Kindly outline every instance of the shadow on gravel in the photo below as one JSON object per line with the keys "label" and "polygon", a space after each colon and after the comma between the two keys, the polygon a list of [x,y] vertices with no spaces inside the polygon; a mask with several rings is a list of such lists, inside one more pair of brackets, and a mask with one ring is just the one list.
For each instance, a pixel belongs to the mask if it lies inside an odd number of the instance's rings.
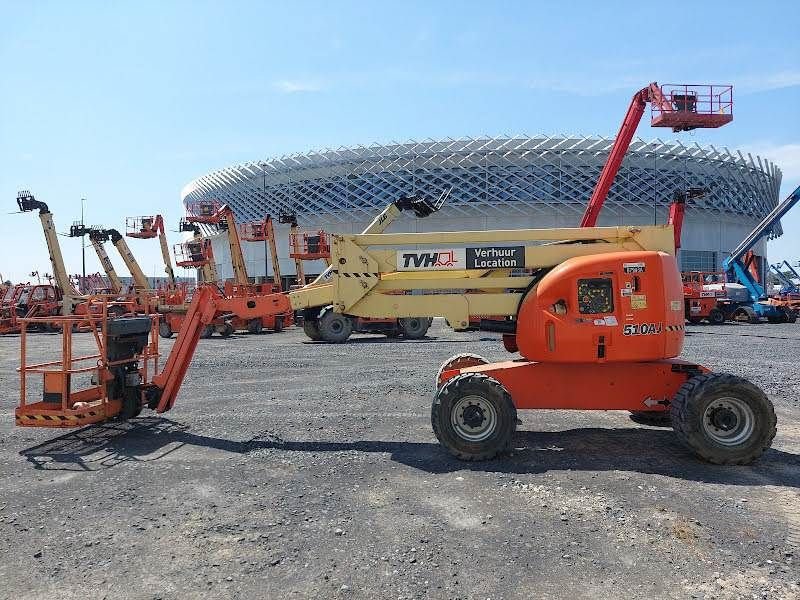
{"label": "shadow on gravel", "polygon": [[588,471],[626,471],[660,475],[687,480],[732,485],[762,486],[769,485],[800,488],[800,455],[771,449],[753,466],[716,466],[700,462],[679,444],[671,430],[640,428],[588,428],[551,432],[519,431],[516,436],[512,455],[497,460],[473,463],[459,461],[451,457],[436,443],[380,441],[327,442],[323,441],[285,441],[268,433],[245,441],[237,441],[194,434],[190,432],[188,426],[166,419],[147,417],[116,425],[90,426],[19,452],[38,470],[92,471],[104,469],[128,462],[149,462],[158,460],[186,445],[240,454],[269,450],[281,452],[334,453],[356,452],[389,454],[391,460],[428,473],[440,474],[467,470],[519,474],[569,470]]}

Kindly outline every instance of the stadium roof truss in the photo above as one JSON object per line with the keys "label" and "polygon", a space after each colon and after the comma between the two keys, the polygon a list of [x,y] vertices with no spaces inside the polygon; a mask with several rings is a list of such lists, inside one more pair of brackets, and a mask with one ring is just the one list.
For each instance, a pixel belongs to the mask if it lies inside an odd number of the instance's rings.
{"label": "stadium roof truss", "polygon": [[[250,162],[208,173],[187,185],[182,192],[183,202],[213,199],[230,204],[242,220],[258,220],[268,213],[294,212],[301,221],[310,217],[335,223],[371,219],[384,205],[402,195],[420,192],[434,197],[452,187],[447,209],[453,213],[490,215],[553,212],[580,217],[614,140],[608,138],[579,136],[517,136],[450,139],[349,147],[290,155],[259,162]],[[652,214],[654,204],[668,206],[674,191],[691,186],[707,186],[711,192],[692,203],[691,210],[762,218],[777,204],[782,172],[768,160],[710,146],[635,139],[607,198],[606,208],[632,214]],[[782,235],[779,223],[771,234]]]}

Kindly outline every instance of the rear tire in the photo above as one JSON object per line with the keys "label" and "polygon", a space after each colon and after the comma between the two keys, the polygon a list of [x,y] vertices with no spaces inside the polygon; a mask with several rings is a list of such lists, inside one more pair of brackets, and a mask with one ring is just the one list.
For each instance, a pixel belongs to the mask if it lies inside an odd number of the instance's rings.
{"label": "rear tire", "polygon": [[212,325],[208,325],[204,327],[203,328],[200,333],[200,339],[206,339],[211,338],[215,330],[215,329]]}
{"label": "rear tire", "polygon": [[410,317],[399,319],[398,325],[403,334],[404,337],[408,339],[420,339],[425,336],[431,323],[429,319],[425,317]]}
{"label": "rear tire", "polygon": [[159,336],[163,338],[167,339],[172,338],[173,332],[169,323],[165,321],[161,321],[159,324],[158,329]]}
{"label": "rear tire", "polygon": [[221,328],[219,332],[220,334],[223,338],[227,338],[231,336],[234,332],[234,328],[230,323],[226,323],[223,328]]}
{"label": "rear tire", "polygon": [[342,343],[346,341],[351,334],[353,326],[352,320],[346,315],[328,310],[318,321],[318,326],[320,334],[322,340],[332,343]]}
{"label": "rear tire", "polygon": [[760,320],[753,309],[747,306],[743,306],[736,310],[733,315],[733,320],[740,322],[746,322],[752,324],[759,324]]}
{"label": "rear tire", "polygon": [[671,412],[673,427],[679,439],[697,456],[710,463],[743,465],[751,463],[757,459],[769,448],[776,433],[776,418],[773,405],[761,389],[745,379],[729,374],[710,373],[694,376],[683,384],[672,401]]}
{"label": "rear tire", "polygon": [[438,390],[443,385],[442,374],[446,371],[457,369],[461,369],[475,366],[488,364],[488,360],[479,355],[471,353],[462,353],[453,356],[444,362],[440,367],[437,373],[435,381]]}
{"label": "rear tire", "polygon": [[322,337],[320,333],[317,321],[313,321],[306,318],[303,323],[303,329],[305,334],[313,341],[321,341]]}
{"label": "rear tire", "polygon": [[725,322],[725,315],[721,310],[717,308],[713,308],[709,313],[708,318],[708,322],[713,325],[723,325]]}
{"label": "rear tire", "polygon": [[509,450],[516,427],[517,419],[516,409],[508,392],[498,381],[486,375],[477,373],[465,373],[457,376],[448,381],[437,393],[431,408],[431,420],[433,431],[440,443],[455,457],[467,461],[489,460]]}
{"label": "rear tire", "polygon": [[276,317],[275,320],[273,332],[274,331],[275,333],[279,333],[283,331],[284,327],[284,318],[282,317]]}
{"label": "rear tire", "polygon": [[247,325],[248,332],[252,334],[258,334],[262,332],[263,327],[261,319],[255,318],[249,321]]}

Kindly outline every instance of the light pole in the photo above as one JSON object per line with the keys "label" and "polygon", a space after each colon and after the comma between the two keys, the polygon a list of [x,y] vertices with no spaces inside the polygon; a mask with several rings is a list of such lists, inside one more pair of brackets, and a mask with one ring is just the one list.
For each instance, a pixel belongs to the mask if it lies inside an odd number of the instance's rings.
{"label": "light pole", "polygon": [[[81,236],[82,252],[82,276],[85,282],[86,273],[85,252],[85,234]],[[83,197],[81,200],[81,225],[83,231],[85,226],[84,219],[84,208],[86,200]]]}

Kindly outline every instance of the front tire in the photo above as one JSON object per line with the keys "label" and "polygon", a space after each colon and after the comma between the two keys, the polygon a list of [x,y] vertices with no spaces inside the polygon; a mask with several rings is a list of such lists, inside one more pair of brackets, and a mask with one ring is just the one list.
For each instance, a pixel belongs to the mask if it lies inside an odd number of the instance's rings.
{"label": "front tire", "polygon": [[399,319],[399,327],[406,339],[420,339],[425,336],[430,326],[431,322],[428,318],[422,317],[409,317]]}
{"label": "front tire", "polygon": [[468,461],[490,460],[509,450],[517,421],[516,409],[508,392],[497,380],[481,373],[465,373],[452,378],[437,392],[431,410],[431,420],[433,431],[440,443],[456,458]]}
{"label": "front tire", "polygon": [[318,326],[320,334],[322,340],[332,343],[343,343],[348,339],[352,332],[353,324],[351,319],[346,315],[329,310],[318,320]]}
{"label": "front tire", "polygon": [[671,412],[673,428],[681,441],[697,456],[710,463],[743,465],[753,463],[769,448],[776,433],[776,418],[773,405],[761,389],[745,379],[730,374],[708,373],[693,377],[683,384],[672,401]]}
{"label": "front tire", "polygon": [[714,308],[709,312],[708,319],[709,323],[713,325],[723,325],[725,322],[725,316],[723,312],[718,308]]}
{"label": "front tire", "polygon": [[248,332],[252,334],[258,334],[262,332],[263,327],[261,319],[255,318],[249,321],[247,325]]}
{"label": "front tire", "polygon": [[208,325],[204,327],[203,328],[200,333],[200,339],[206,339],[211,338],[215,330],[215,329],[212,325]]}
{"label": "front tire", "polygon": [[310,319],[305,319],[303,323],[303,329],[305,334],[313,341],[321,341],[322,337],[319,330],[318,322]]}

